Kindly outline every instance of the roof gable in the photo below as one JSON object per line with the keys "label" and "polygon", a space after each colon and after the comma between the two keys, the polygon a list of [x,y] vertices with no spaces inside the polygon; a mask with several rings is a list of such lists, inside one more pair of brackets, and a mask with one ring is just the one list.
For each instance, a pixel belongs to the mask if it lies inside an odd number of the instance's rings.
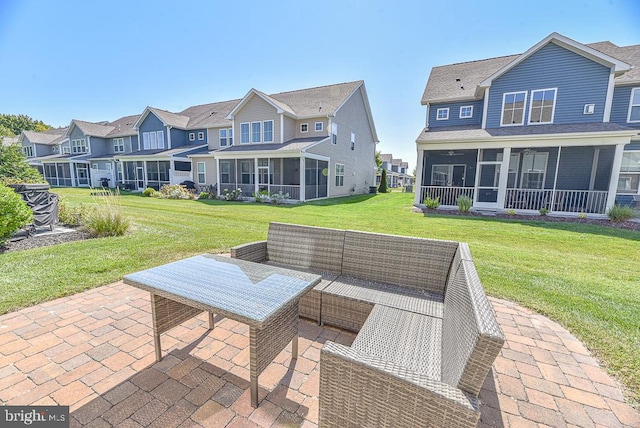
{"label": "roof gable", "polygon": [[152,114],[156,117],[162,122],[164,126],[172,127],[182,129],[186,129],[189,121],[189,117],[174,113],[164,110],[153,107],[147,106],[143,112],[134,124],[132,129],[138,130],[140,126],[144,121],[149,114]]}
{"label": "roof gable", "polygon": [[105,138],[113,129],[113,127],[106,124],[88,122],[75,119],[73,119],[66,133],[66,136],[70,136],[72,131],[74,127],[77,127],[84,135],[89,136],[93,136],[101,138]]}
{"label": "roof gable", "polygon": [[507,63],[502,67],[489,76],[480,83],[478,89],[483,88],[490,87],[493,81],[515,67],[545,46],[549,43],[554,43],[564,48],[608,67],[611,67],[615,73],[622,73],[631,69],[630,65],[609,55],[603,53],[591,47],[584,45],[557,33],[552,33],[522,54]]}
{"label": "roof gable", "polygon": [[249,91],[231,111],[227,116],[227,119],[233,119],[236,114],[255,96],[259,97],[270,105],[275,109],[278,114],[285,114],[291,117],[296,117],[296,115],[289,105],[283,102],[277,100],[254,88],[251,88]]}

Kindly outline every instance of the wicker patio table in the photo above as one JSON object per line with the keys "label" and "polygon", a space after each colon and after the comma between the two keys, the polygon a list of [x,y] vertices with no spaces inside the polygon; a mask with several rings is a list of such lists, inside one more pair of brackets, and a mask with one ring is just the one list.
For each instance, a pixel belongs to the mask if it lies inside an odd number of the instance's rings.
{"label": "wicker patio table", "polygon": [[298,305],[300,297],[320,282],[321,276],[232,258],[204,254],[124,276],[125,283],[150,292],[152,310],[156,360],[162,360],[160,334],[205,311],[209,313],[209,328],[214,329],[214,313],[250,325],[250,374],[252,407],[258,407],[258,376],[288,344],[292,341],[292,358],[297,358],[298,348]]}

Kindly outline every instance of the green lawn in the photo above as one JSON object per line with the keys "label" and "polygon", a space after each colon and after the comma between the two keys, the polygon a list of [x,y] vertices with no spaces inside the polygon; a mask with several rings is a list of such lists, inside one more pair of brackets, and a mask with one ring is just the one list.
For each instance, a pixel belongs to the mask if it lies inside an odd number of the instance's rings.
{"label": "green lawn", "polygon": [[[425,217],[412,211],[412,194],[391,193],[382,195],[365,195],[291,206],[277,206],[243,203],[162,200],[134,195],[120,196],[122,206],[133,222],[133,231],[125,237],[96,239],[0,255],[0,313],[6,312],[115,281],[127,273],[204,252],[227,252],[232,245],[265,238],[269,221],[276,221],[464,241],[469,243],[485,288],[490,295],[512,300],[558,321],[583,341],[604,363],[609,371],[624,383],[636,405],[640,399],[640,233],[574,223],[524,222],[486,218],[436,215]],[[58,189],[70,204],[94,203],[87,189]]]}

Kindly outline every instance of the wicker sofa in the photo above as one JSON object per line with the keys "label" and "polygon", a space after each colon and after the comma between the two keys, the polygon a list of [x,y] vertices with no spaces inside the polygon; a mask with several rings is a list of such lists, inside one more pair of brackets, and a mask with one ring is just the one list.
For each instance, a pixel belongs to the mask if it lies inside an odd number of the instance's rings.
{"label": "wicker sofa", "polygon": [[320,370],[320,425],[329,427],[476,426],[479,417],[478,394],[492,364],[502,347],[504,339],[478,277],[468,246],[464,243],[276,223],[270,223],[267,240],[234,247],[231,256],[321,274],[324,280],[300,301],[299,315],[359,333],[350,347],[328,341],[321,351]]}

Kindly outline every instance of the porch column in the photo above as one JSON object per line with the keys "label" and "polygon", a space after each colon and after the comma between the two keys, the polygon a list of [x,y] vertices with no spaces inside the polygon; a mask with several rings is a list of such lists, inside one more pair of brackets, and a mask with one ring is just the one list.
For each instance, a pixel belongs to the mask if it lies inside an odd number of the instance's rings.
{"label": "porch column", "polygon": [[509,147],[503,147],[503,158],[502,163],[500,166],[500,173],[498,185],[498,189],[497,202],[503,209],[505,206],[506,189],[507,187],[511,148]]}
{"label": "porch column", "polygon": [[299,172],[300,176],[299,180],[300,184],[300,201],[305,201],[306,197],[305,196],[305,158],[301,156],[300,159],[300,163]]}
{"label": "porch column", "polygon": [[554,179],[551,199],[550,206],[548,209],[550,211],[555,211],[555,201],[556,197],[557,183],[559,168],[560,157],[561,157],[562,146],[559,146],[557,155]]}
{"label": "porch column", "polygon": [[418,149],[417,153],[416,174],[416,184],[414,192],[414,204],[417,205],[421,203],[421,199],[423,182],[423,173],[424,153],[424,149]]}
{"label": "porch column", "polygon": [[75,163],[71,162],[69,164],[70,168],[71,182],[72,187],[77,187],[77,185],[75,175]]}
{"label": "porch column", "polygon": [[608,192],[607,199],[606,209],[609,210],[614,206],[622,161],[623,153],[625,144],[618,144],[615,151],[612,168]]}
{"label": "porch column", "polygon": [[221,184],[221,180],[220,163],[219,158],[215,157],[216,169],[216,176],[217,174],[216,181],[217,185],[216,187],[216,191],[218,198],[221,194],[220,192]]}
{"label": "porch column", "polygon": [[256,195],[259,191],[259,179],[258,174],[259,176],[258,163],[258,158],[254,158],[254,193],[256,193]]}

